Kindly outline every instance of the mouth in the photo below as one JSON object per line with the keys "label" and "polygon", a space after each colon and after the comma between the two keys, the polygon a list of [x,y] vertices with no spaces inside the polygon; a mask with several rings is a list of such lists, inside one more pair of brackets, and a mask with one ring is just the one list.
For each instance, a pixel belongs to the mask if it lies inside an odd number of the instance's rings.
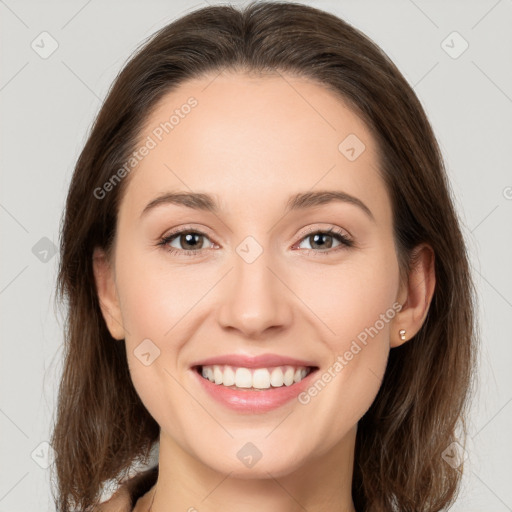
{"label": "mouth", "polygon": [[268,353],[256,355],[242,354],[238,353],[219,355],[195,362],[189,367],[197,383],[201,392],[222,406],[238,413],[247,414],[257,414],[269,412],[292,402],[311,384],[315,374],[319,369],[312,360],[294,358],[288,355],[283,355]]}
{"label": "mouth", "polygon": [[281,388],[291,387],[301,382],[319,369],[317,366],[304,366],[284,365],[271,367],[251,368],[221,364],[213,365],[198,365],[191,367],[201,378],[223,388],[245,392],[277,390]]}

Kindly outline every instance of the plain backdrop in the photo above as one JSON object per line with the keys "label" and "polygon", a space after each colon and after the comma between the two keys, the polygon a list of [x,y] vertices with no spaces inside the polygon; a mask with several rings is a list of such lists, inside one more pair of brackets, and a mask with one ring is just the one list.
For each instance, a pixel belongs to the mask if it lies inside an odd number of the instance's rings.
{"label": "plain backdrop", "polygon": [[[55,2],[42,1],[0,0],[1,73],[0,77],[1,161],[0,203],[1,243],[0,292],[1,311],[0,408],[0,512],[54,511],[49,482],[51,451],[48,442],[61,367],[63,318],[53,306],[57,268],[60,220],[72,171],[93,120],[114,77],[139,44],[158,29],[188,11],[217,2],[71,0]],[[479,384],[471,412],[466,467],[461,495],[452,510],[460,512],[503,512],[512,510],[512,438],[512,339],[509,326],[512,314],[512,0],[450,1],[431,0],[341,1],[302,2],[334,13],[360,29],[384,49],[412,85],[427,113],[441,145],[469,249],[479,297],[478,309],[482,346],[479,367]]]}

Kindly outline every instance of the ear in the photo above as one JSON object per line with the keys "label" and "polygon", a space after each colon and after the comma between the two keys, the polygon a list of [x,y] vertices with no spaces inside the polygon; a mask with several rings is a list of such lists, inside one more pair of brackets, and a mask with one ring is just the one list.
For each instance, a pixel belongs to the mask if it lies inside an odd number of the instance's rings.
{"label": "ear", "polygon": [[114,269],[108,259],[103,249],[96,247],[93,253],[93,270],[100,307],[107,326],[113,338],[120,340],[125,339],[125,333],[115,281],[115,276]]}
{"label": "ear", "polygon": [[[433,249],[427,244],[420,244],[413,251],[411,259],[411,266],[409,274],[405,282],[401,285],[398,300],[403,305],[395,320],[390,340],[390,346],[393,347],[399,346],[412,338],[420,329],[426,319],[435,288],[435,257]],[[399,331],[405,329],[405,340],[401,339]]]}

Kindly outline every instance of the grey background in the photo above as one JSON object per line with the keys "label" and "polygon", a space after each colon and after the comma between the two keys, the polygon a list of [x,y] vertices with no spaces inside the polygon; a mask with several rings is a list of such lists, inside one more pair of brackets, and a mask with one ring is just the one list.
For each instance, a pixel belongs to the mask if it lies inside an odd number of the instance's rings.
{"label": "grey background", "polygon": [[[0,394],[0,512],[54,510],[49,491],[49,468],[51,452],[47,445],[61,365],[63,314],[53,309],[54,289],[59,256],[51,251],[58,244],[60,218],[73,167],[91,124],[114,77],[138,45],[160,27],[207,2],[131,1],[0,1],[1,73],[0,77],[1,139],[0,218],[2,233],[0,279],[1,325]],[[466,468],[461,495],[452,511],[512,511],[511,461],[512,401],[511,371],[512,347],[509,323],[512,315],[512,171],[512,0],[452,1],[403,0],[365,1],[316,1],[302,2],[335,13],[366,33],[386,51],[412,85],[423,104],[441,144],[467,240],[479,296],[479,318],[482,341],[478,388],[470,418]],[[30,45],[40,44],[43,30],[59,43],[55,52],[44,60]],[[455,30],[470,44],[466,51],[455,59],[444,50],[456,52],[462,48],[462,41],[452,37],[442,43]],[[50,48],[51,39],[45,39],[44,48]]]}

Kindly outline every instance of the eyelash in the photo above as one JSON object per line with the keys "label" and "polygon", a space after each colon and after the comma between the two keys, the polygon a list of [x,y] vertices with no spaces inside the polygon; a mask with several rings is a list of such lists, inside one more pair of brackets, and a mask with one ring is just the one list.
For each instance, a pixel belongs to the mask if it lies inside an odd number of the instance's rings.
{"label": "eyelash", "polygon": [[[327,230],[311,229],[300,239],[299,243],[305,239],[315,234],[321,234],[328,235],[339,241],[341,245],[331,250],[301,249],[309,255],[319,256],[321,255],[326,256],[331,254],[354,246],[355,245],[354,241],[345,236],[340,229],[334,226]],[[165,237],[161,238],[157,245],[162,247],[171,254],[181,255],[180,254],[191,257],[197,256],[206,249],[184,250],[174,248],[167,245],[178,236],[184,234],[195,234],[203,236],[209,239],[208,235],[201,231],[189,228],[185,228],[171,233]]]}

